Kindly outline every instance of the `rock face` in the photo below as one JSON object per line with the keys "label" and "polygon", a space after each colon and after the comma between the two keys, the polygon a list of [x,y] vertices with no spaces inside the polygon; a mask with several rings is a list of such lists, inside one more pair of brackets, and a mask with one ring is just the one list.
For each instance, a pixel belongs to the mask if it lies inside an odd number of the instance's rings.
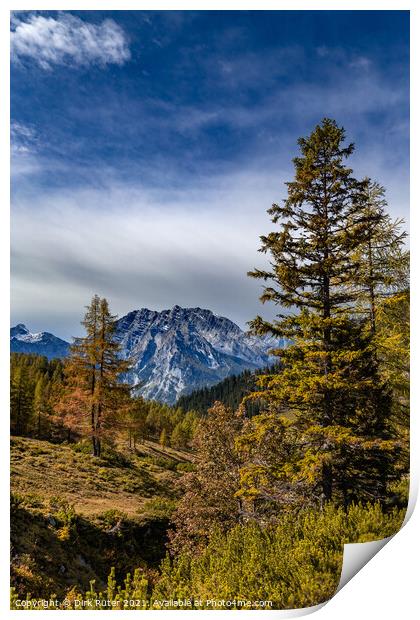
{"label": "rock face", "polygon": [[30,333],[24,324],[19,324],[10,329],[10,349],[12,352],[29,353],[44,355],[49,359],[67,357],[69,350],[69,343],[59,338],[48,332]]}
{"label": "rock face", "polygon": [[116,336],[122,347],[124,357],[133,359],[133,367],[128,376],[128,381],[138,387],[137,392],[147,398],[173,403],[182,395],[201,387],[215,384],[229,375],[237,374],[246,369],[260,368],[270,363],[268,349],[279,346],[277,341],[271,338],[258,338],[247,334],[229,319],[214,314],[209,310],[198,308],[183,308],[175,305],[172,309],[159,312],[143,309],[131,312],[116,322]]}
{"label": "rock face", "polygon": [[[169,310],[153,311],[145,308],[133,311],[116,321],[116,339],[122,346],[121,356],[132,360],[133,366],[125,379],[137,387],[134,392],[148,398],[172,404],[181,396],[201,387],[213,385],[230,375],[237,374],[246,369],[254,370],[270,364],[269,349],[283,345],[272,338],[261,338],[248,335],[229,319],[214,314],[209,310],[198,308],[183,308],[176,306]],[[47,332],[32,334],[22,323],[10,329],[10,351],[46,355],[49,359],[68,356],[69,343]]]}

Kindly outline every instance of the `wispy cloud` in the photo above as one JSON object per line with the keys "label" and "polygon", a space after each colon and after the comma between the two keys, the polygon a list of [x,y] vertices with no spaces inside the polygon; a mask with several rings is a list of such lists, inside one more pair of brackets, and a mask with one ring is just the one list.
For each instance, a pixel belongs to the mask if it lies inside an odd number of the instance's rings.
{"label": "wispy cloud", "polygon": [[55,65],[79,66],[116,64],[121,65],[131,58],[127,38],[122,28],[111,19],[107,19],[98,25],[84,21],[75,16],[64,13],[55,18],[36,14],[27,14],[23,12],[13,14],[11,37],[11,53],[12,61],[18,62],[26,58],[32,58],[42,69],[49,70]]}
{"label": "wispy cloud", "polygon": [[24,154],[25,155],[33,151],[37,140],[35,129],[31,126],[12,120],[10,128],[11,138],[11,145],[12,155]]}
{"label": "wispy cloud", "polygon": [[[161,309],[175,305],[209,307],[220,314],[228,316],[243,325],[259,311],[259,284],[247,277],[245,272],[256,265],[265,267],[265,258],[258,253],[259,234],[269,232],[271,226],[265,211],[276,194],[278,177],[252,170],[240,174],[209,179],[193,188],[165,192],[133,186],[110,184],[104,189],[48,192],[28,200],[19,200],[14,206],[12,233],[13,290],[14,320],[32,320],[34,329],[50,329],[67,338],[78,333],[81,310],[94,291],[109,297],[114,311],[120,314],[142,306]],[[123,215],[118,207],[121,203],[125,206]]]}
{"label": "wispy cloud", "polygon": [[[175,305],[207,307],[244,325],[259,312],[270,319],[276,309],[259,304],[260,283],[247,277],[245,272],[254,267],[266,268],[266,257],[258,252],[260,234],[267,234],[273,228],[266,211],[273,201],[280,201],[285,196],[284,181],[291,179],[291,163],[280,169],[259,166],[206,178],[195,184],[177,188],[146,188],[138,184],[121,183],[111,178],[100,188],[73,188],[44,191],[35,196],[21,196],[15,200],[12,219],[13,322],[32,321],[31,327],[36,330],[49,330],[67,338],[79,332],[80,311],[95,291],[109,298],[113,310],[121,315],[133,309],[146,306],[157,310]],[[391,185],[394,191],[389,195],[391,214],[395,217],[404,216],[406,208],[406,180],[395,177]],[[360,170],[370,175],[372,162],[360,162]],[[375,166],[380,161],[374,156]]]}

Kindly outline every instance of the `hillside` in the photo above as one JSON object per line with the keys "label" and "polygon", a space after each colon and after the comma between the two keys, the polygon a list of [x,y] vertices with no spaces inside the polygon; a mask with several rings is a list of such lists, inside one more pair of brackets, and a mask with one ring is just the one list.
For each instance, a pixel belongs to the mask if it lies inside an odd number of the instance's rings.
{"label": "hillside", "polygon": [[[203,415],[205,415],[210,407],[217,401],[221,402],[225,405],[235,410],[246,396],[258,389],[256,379],[259,374],[263,374],[269,371],[272,372],[279,368],[274,365],[271,369],[265,368],[253,371],[247,370],[237,375],[230,376],[215,385],[195,390],[189,394],[180,397],[175,405],[185,411],[193,410]],[[251,402],[246,403],[247,414],[252,415],[256,415],[261,409],[261,403],[257,401]]]}
{"label": "hillside", "polygon": [[104,584],[111,567],[115,566],[118,574],[122,577],[135,566],[154,567],[164,555],[168,518],[176,497],[176,483],[182,470],[189,467],[190,454],[162,447],[148,440],[134,452],[121,445],[116,449],[107,448],[100,459],[92,457],[86,444],[61,445],[22,437],[13,437],[11,442],[12,540],[12,584],[23,594],[30,592],[34,596],[50,593],[62,594],[76,583],[83,590],[87,589],[92,578],[99,584]]}

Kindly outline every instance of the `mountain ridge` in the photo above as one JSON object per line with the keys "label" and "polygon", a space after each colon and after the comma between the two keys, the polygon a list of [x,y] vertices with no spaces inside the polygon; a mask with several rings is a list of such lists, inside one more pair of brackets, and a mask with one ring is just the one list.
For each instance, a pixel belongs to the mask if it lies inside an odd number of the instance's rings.
{"label": "mountain ridge", "polygon": [[123,357],[135,359],[134,367],[126,376],[133,385],[139,385],[138,392],[147,398],[164,401],[172,405],[181,396],[201,387],[213,385],[228,376],[239,373],[246,369],[255,369],[268,365],[270,358],[267,351],[279,344],[272,338],[261,338],[245,333],[239,326],[229,319],[199,307],[185,308],[176,305],[172,308],[160,311],[154,311],[144,308],[129,313],[117,321],[116,328],[117,338],[123,349]]}
{"label": "mountain ridge", "polygon": [[[198,307],[186,308],[176,305],[171,308],[160,311],[143,308],[131,311],[115,321],[115,338],[121,344],[121,357],[133,360],[133,366],[124,378],[134,386],[134,392],[147,398],[173,404],[182,396],[202,387],[214,385],[229,376],[269,365],[270,361],[269,349],[285,345],[270,337],[258,337],[245,332],[234,322],[209,310]],[[47,332],[32,335],[23,324],[19,324],[11,329],[11,350],[23,352],[34,352],[52,357],[50,349],[59,350],[60,346],[65,355],[54,355],[59,357],[67,355],[69,344]],[[42,346],[46,346],[47,353],[42,351]]]}
{"label": "mountain ridge", "polygon": [[56,336],[49,332],[43,332],[31,333],[23,323],[20,323],[10,329],[10,348],[11,352],[31,353],[40,355],[44,355],[49,359],[65,357],[68,355],[70,346],[68,342]]}

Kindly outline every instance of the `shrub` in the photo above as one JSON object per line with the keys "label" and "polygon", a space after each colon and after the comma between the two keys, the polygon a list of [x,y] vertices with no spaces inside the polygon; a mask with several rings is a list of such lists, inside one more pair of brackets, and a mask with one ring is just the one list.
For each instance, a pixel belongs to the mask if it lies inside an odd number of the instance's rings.
{"label": "shrub", "polygon": [[113,527],[119,522],[127,520],[128,518],[127,514],[117,509],[111,509],[102,513],[99,518],[106,527]]}
{"label": "shrub", "polygon": [[176,506],[175,501],[171,500],[164,497],[154,497],[144,503],[143,507],[138,511],[140,512],[148,517],[152,518],[165,519],[169,519],[174,511]]}
{"label": "shrub", "polygon": [[199,556],[186,551],[182,552],[172,560],[168,555],[161,565],[161,576],[153,592],[153,599],[197,598],[204,601],[215,598],[233,601],[271,601],[274,609],[298,608],[315,605],[328,599],[335,593],[340,577],[344,543],[370,541],[388,536],[398,531],[404,516],[404,511],[394,509],[386,515],[378,504],[365,507],[352,505],[347,514],[342,509],[329,505],[323,512],[307,509],[297,514],[293,512],[283,514],[276,525],[262,527],[254,523],[236,526],[226,533],[216,530],[212,533],[208,544]]}
{"label": "shrub", "polygon": [[144,462],[164,469],[168,469],[174,472],[177,468],[177,461],[172,459],[159,456],[148,456],[143,458]]}
{"label": "shrub", "polygon": [[176,469],[179,472],[183,472],[183,473],[187,472],[191,472],[194,471],[195,468],[193,463],[189,462],[182,462],[177,464]]}

